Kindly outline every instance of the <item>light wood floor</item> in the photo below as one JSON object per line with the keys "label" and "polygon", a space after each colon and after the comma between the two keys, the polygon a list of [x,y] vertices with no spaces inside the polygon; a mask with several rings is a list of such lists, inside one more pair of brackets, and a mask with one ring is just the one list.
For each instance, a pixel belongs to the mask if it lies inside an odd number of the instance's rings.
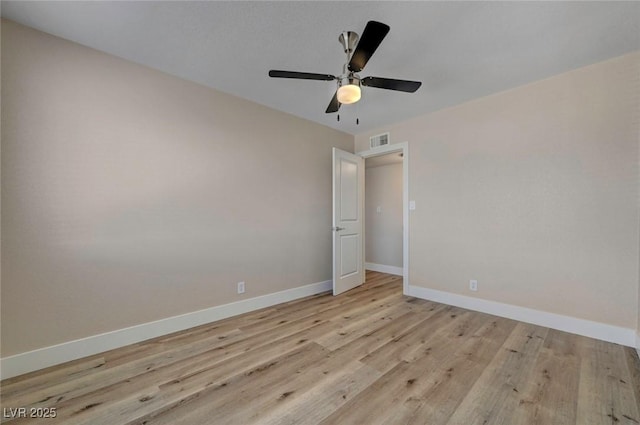
{"label": "light wood floor", "polygon": [[28,407],[56,408],[57,418],[2,420],[7,423],[78,424],[242,424],[430,424],[470,425],[475,424],[541,425],[560,424],[640,424],[640,362],[634,349],[401,295],[401,278],[371,271],[364,286],[337,297],[324,294],[258,311],[5,381],[1,385],[3,417],[9,408]]}

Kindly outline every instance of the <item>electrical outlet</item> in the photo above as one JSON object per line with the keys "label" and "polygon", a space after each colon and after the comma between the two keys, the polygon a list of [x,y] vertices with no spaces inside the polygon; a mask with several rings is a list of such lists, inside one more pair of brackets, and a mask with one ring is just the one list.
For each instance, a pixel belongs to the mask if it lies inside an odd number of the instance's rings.
{"label": "electrical outlet", "polygon": [[244,293],[245,291],[245,282],[243,281],[237,283],[237,293],[240,294]]}
{"label": "electrical outlet", "polygon": [[478,281],[476,280],[470,280],[469,283],[469,289],[472,291],[477,291],[478,289]]}

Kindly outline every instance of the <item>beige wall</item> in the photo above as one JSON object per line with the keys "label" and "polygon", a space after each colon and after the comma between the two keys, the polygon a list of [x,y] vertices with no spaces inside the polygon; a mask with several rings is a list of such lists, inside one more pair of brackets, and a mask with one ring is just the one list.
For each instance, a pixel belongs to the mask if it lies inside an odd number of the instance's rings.
{"label": "beige wall", "polygon": [[[402,229],[403,225],[402,208],[402,163],[386,165],[366,168],[365,175],[365,257],[367,263],[398,267],[403,268],[402,247],[403,240]],[[380,212],[376,211],[380,206]]]}
{"label": "beige wall", "polygon": [[[410,146],[409,171],[410,199],[415,200],[417,209],[410,214],[410,272],[411,284],[600,322],[634,329],[638,325],[639,281],[638,163],[640,108],[640,53],[635,53],[587,67],[357,136],[356,151],[367,150],[368,136],[389,130],[394,142],[408,141]],[[478,279],[479,291],[474,293],[468,291],[469,279]]]}
{"label": "beige wall", "polygon": [[[234,301],[331,279],[331,146],[353,151],[352,136],[5,21],[2,27],[2,353],[3,357],[50,345]],[[235,293],[237,281],[246,280],[247,292],[242,296]]]}

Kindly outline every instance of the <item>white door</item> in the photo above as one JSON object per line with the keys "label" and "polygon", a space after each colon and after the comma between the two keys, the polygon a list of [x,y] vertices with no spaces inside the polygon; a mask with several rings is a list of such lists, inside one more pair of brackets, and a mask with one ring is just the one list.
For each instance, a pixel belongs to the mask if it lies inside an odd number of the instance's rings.
{"label": "white door", "polygon": [[338,149],[333,147],[333,288],[333,294],[336,295],[349,290],[364,283],[364,261],[363,256],[364,246],[363,242],[364,220],[363,214],[364,206],[364,158]]}

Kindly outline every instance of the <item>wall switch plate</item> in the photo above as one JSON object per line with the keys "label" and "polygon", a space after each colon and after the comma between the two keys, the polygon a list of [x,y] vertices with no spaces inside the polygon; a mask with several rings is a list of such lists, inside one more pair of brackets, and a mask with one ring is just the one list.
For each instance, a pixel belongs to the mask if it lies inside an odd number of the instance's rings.
{"label": "wall switch plate", "polygon": [[416,208],[416,204],[415,200],[411,200],[409,203],[409,210],[415,210]]}
{"label": "wall switch plate", "polygon": [[476,280],[470,280],[469,285],[469,289],[472,291],[477,291],[478,289],[478,281]]}
{"label": "wall switch plate", "polygon": [[382,210],[381,206],[377,206],[376,211],[378,214],[382,212]]}
{"label": "wall switch plate", "polygon": [[244,293],[245,291],[245,282],[243,281],[237,283],[237,293],[240,294]]}

